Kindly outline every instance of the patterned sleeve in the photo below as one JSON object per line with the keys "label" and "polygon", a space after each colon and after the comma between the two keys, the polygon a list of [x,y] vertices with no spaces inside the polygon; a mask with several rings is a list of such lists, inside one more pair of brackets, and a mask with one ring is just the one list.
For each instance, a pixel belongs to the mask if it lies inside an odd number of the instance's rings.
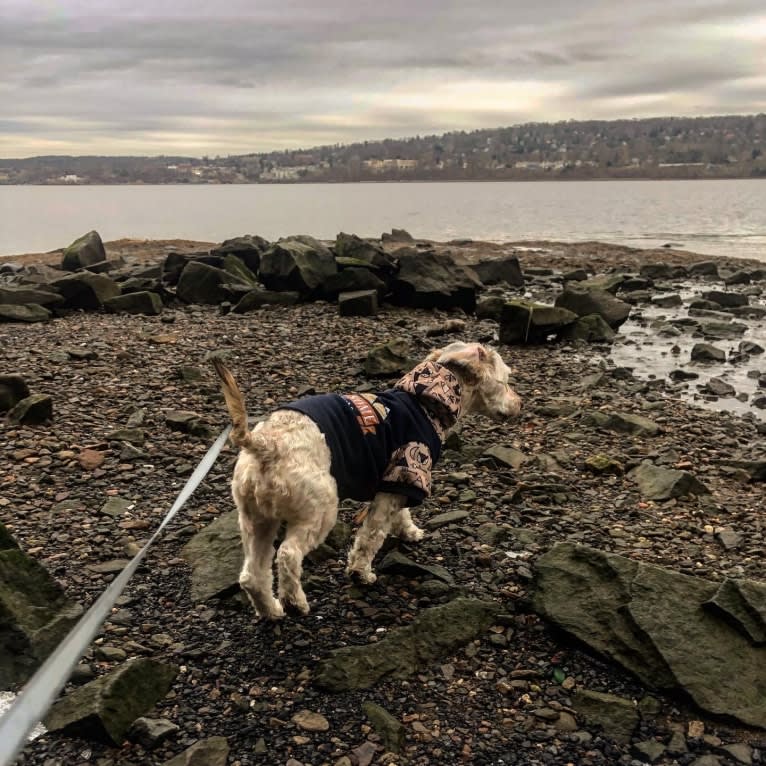
{"label": "patterned sleeve", "polygon": [[431,474],[433,462],[428,446],[419,442],[409,442],[394,452],[379,486],[379,491],[389,492],[401,494],[407,497],[412,505],[420,504],[427,497],[431,495]]}

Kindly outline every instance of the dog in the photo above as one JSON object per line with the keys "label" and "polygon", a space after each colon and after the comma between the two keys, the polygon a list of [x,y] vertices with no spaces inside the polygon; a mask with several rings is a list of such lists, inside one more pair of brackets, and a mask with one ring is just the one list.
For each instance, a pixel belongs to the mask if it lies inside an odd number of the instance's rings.
{"label": "dog", "polygon": [[[249,431],[244,398],[232,375],[220,359],[212,359],[233,425],[230,439],[240,450],[232,480],[232,495],[237,508],[245,559],[239,580],[258,616],[271,620],[283,618],[286,606],[306,615],[310,608],[301,584],[303,557],[322,543],[336,522],[339,499],[371,500],[370,507],[352,545],[345,571],[368,585],[377,580],[371,564],[389,532],[409,541],[419,541],[425,533],[414,524],[409,509],[430,495],[431,469],[438,459],[445,436],[461,416],[475,412],[499,420],[520,415],[521,399],[508,383],[511,371],[496,351],[477,343],[455,342],[432,352],[389,390],[375,394],[329,394],[310,396],[281,406]],[[274,541],[282,521],[286,524],[284,538],[277,551],[278,599],[273,592]]]}

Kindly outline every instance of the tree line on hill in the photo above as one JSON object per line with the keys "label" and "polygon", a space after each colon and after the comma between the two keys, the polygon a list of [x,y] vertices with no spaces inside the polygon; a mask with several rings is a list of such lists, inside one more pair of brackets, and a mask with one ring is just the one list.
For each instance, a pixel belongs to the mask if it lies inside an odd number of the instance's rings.
{"label": "tree line on hill", "polygon": [[568,121],[553,123],[531,123],[509,127],[325,146],[308,149],[218,157],[73,157],[55,156],[0,160],[0,184],[234,183],[276,183],[435,180],[514,180],[628,178],[729,178],[766,177],[766,114],[747,116],[677,117],[603,121]]}

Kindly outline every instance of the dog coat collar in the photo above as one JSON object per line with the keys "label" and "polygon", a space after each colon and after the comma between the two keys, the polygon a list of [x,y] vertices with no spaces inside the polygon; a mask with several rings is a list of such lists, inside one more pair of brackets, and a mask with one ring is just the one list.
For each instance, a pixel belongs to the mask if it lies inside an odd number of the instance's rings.
{"label": "dog coat collar", "polygon": [[445,432],[455,425],[461,411],[461,386],[459,380],[449,369],[435,362],[423,362],[400,379],[394,386],[394,390],[401,390],[414,396],[422,407],[435,429],[439,438],[443,439]]}

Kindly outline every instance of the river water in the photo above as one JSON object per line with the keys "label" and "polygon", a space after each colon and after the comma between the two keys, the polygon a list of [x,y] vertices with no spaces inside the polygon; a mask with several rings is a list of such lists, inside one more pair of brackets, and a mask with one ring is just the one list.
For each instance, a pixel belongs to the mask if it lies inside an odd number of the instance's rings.
{"label": "river water", "polygon": [[374,237],[393,227],[404,228],[417,237],[441,240],[468,238],[495,241],[542,239],[569,241],[597,240],[640,247],[658,246],[669,242],[699,253],[766,260],[766,180],[493,182],[268,185],[0,186],[0,255],[47,251],[64,246],[88,230],[97,229],[104,240],[132,237],[143,239],[178,238],[217,241],[248,233],[272,239],[302,232],[324,239],[334,238],[339,230]]}

